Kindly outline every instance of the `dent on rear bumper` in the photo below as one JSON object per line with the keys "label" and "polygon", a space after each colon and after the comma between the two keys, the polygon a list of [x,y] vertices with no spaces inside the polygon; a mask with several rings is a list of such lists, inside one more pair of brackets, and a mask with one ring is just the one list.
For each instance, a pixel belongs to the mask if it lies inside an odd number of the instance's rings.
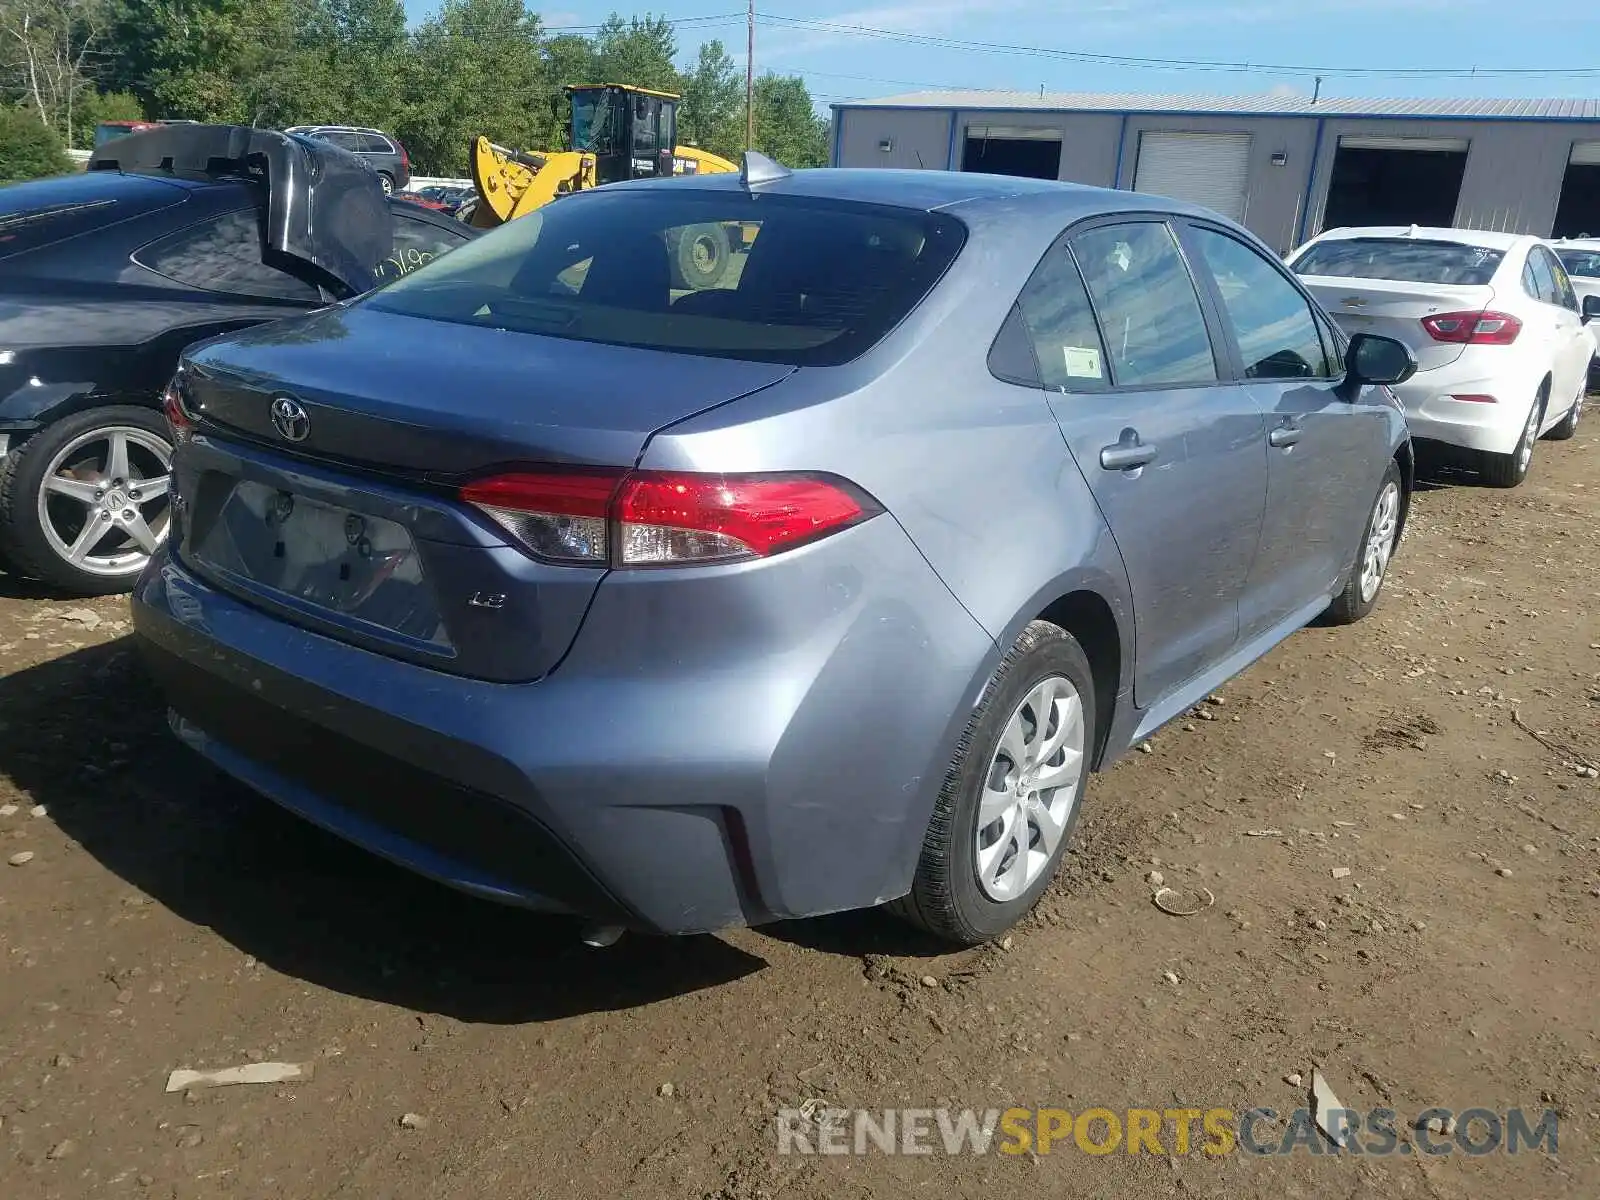
{"label": "dent on rear bumper", "polygon": [[[942,584],[891,518],[883,517],[770,562],[672,572],[617,572],[605,579],[569,657],[539,684],[486,684],[399,662],[281,622],[203,584],[164,551],[152,561],[134,594],[135,629],[152,655],[172,655],[214,685],[217,704],[243,696],[335,736],[354,754],[381,756],[511,805],[568,849],[598,888],[571,904],[440,853],[425,837],[406,839],[341,803],[340,795],[313,795],[295,783],[292,763],[252,763],[223,744],[212,760],[309,819],[434,878],[497,899],[614,918],[613,897],[629,923],[674,934],[868,906],[908,891],[935,794],[974,697],[973,683],[999,655],[993,643]],[[195,730],[205,731],[208,712],[179,710]]]}
{"label": "dent on rear bumper", "polygon": [[[1509,454],[1517,445],[1537,388],[1536,382],[1524,386],[1503,378],[1454,378],[1434,382],[1420,375],[1407,384],[1394,389],[1401,402],[1411,436],[1468,449]],[[1497,403],[1459,401],[1451,397],[1464,394],[1495,395]]]}

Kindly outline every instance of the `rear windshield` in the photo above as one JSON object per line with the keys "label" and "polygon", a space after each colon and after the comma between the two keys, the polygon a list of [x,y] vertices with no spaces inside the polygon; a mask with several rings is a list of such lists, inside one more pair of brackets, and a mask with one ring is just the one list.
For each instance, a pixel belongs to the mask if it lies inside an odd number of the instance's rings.
{"label": "rear windshield", "polygon": [[796,365],[833,365],[853,359],[877,342],[921,301],[961,249],[965,228],[953,218],[939,214],[787,196],[667,187],[565,197],[494,231],[373,293],[364,303],[381,311],[593,342]]}
{"label": "rear windshield", "polygon": [[1397,238],[1353,238],[1329,240],[1312,246],[1292,264],[1295,271],[1302,276],[1336,277],[1470,286],[1489,284],[1504,256],[1502,251],[1452,242]]}
{"label": "rear windshield", "polygon": [[1557,249],[1557,255],[1569,275],[1587,278],[1600,278],[1600,250],[1574,249]]}

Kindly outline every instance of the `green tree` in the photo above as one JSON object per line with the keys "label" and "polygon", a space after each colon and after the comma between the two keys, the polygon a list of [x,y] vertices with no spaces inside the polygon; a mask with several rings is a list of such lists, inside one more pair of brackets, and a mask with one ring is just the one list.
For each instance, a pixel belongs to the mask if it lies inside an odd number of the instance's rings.
{"label": "green tree", "polygon": [[626,84],[660,91],[681,92],[682,80],[676,68],[677,47],[674,27],[669,20],[649,15],[624,19],[614,12],[601,26],[594,38],[595,67],[602,76],[591,82]]}
{"label": "green tree", "polygon": [[394,119],[399,101],[400,82],[407,68],[411,49],[403,0],[318,0],[313,21],[314,49],[329,85],[327,100],[338,115],[319,119],[383,127]]}
{"label": "green tree", "polygon": [[544,148],[570,149],[570,116],[567,98],[561,88],[566,85],[601,82],[593,44],[587,38],[572,34],[562,34],[550,38],[543,44],[542,53],[545,90],[539,101],[545,113],[547,133]]}
{"label": "green tree", "polygon": [[121,60],[106,82],[112,87],[133,91],[152,115],[208,121],[238,121],[247,105],[242,93],[243,69],[251,39],[282,52],[282,30],[273,30],[265,16],[281,6],[252,4],[252,0],[114,0],[117,6],[110,39]]}
{"label": "green tree", "polygon": [[552,94],[541,55],[543,35],[539,18],[526,10],[522,0],[446,0],[439,13],[416,31],[396,131],[413,155],[419,174],[464,175],[471,140],[480,134],[516,148],[537,148],[551,134],[549,105],[539,102]]}
{"label": "green tree", "polygon": [[94,129],[101,121],[122,120],[143,120],[145,115],[142,105],[136,96],[127,92],[104,93],[91,91],[82,96],[74,113],[73,145],[81,149],[92,149]]}
{"label": "green tree", "polygon": [[16,108],[0,108],[0,182],[11,182],[62,174],[71,170],[72,166],[56,133],[45,125],[35,113]]}
{"label": "green tree", "polygon": [[808,88],[800,77],[765,74],[755,80],[755,124],[756,148],[782,164],[793,169],[826,166],[829,159],[829,127],[825,120],[817,116]]}
{"label": "green tree", "polygon": [[695,66],[683,79],[683,96],[678,119],[679,139],[725,157],[736,157],[743,147],[744,131],[744,95],[743,82],[733,61],[719,39],[701,44]]}
{"label": "green tree", "polygon": [[109,21],[105,0],[0,0],[0,102],[17,103],[32,110],[42,123],[69,139],[78,122],[76,108],[91,87],[90,77],[99,45],[106,34]]}

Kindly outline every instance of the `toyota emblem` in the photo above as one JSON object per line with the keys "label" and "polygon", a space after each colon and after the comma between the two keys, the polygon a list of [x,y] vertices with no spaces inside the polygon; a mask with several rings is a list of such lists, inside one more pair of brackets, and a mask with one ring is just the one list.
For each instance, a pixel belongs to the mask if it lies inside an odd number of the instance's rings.
{"label": "toyota emblem", "polygon": [[279,396],[272,401],[270,412],[272,424],[279,434],[285,439],[292,442],[303,442],[308,435],[310,426],[309,415],[300,403],[288,396]]}

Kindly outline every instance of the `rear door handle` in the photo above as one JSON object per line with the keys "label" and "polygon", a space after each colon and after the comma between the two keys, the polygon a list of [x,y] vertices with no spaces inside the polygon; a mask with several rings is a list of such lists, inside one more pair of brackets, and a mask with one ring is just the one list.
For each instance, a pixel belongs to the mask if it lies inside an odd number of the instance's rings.
{"label": "rear door handle", "polygon": [[1303,437],[1303,431],[1300,427],[1292,425],[1284,425],[1273,429],[1269,435],[1269,443],[1274,447],[1283,448],[1293,446]]}
{"label": "rear door handle", "polygon": [[1107,470],[1127,471],[1142,467],[1154,461],[1158,456],[1158,446],[1138,442],[1135,435],[1135,440],[1126,440],[1102,448],[1100,452],[1100,465]]}

